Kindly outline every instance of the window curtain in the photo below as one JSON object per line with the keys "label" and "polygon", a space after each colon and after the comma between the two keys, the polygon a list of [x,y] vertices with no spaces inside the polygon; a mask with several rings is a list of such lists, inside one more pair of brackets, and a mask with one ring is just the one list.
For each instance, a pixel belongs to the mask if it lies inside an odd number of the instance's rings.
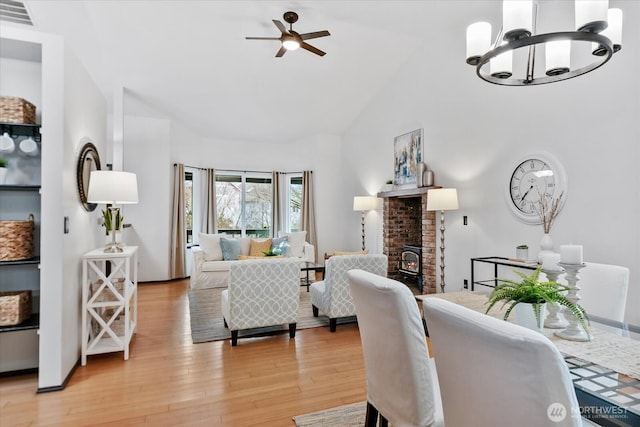
{"label": "window curtain", "polygon": [[172,205],[171,226],[171,242],[170,265],[170,278],[174,279],[186,277],[186,239],[185,216],[184,185],[184,176],[185,178],[184,164],[179,163],[174,165],[173,201]]}
{"label": "window curtain", "polygon": [[217,213],[216,202],[216,182],[215,169],[207,169],[203,171],[204,179],[204,194],[202,218],[202,224],[201,228],[203,233],[212,234],[216,233],[217,229],[216,218]]}
{"label": "window curtain", "polygon": [[303,181],[302,204],[301,212],[302,216],[302,228],[307,231],[307,241],[318,249],[316,227],[314,194],[312,182],[312,171],[303,171]]}
{"label": "window curtain", "polygon": [[272,174],[272,222],[271,226],[272,232],[272,237],[278,237],[278,231],[281,231],[284,221],[283,211],[281,206],[282,202],[282,192],[281,187],[280,176],[282,173],[274,171]]}

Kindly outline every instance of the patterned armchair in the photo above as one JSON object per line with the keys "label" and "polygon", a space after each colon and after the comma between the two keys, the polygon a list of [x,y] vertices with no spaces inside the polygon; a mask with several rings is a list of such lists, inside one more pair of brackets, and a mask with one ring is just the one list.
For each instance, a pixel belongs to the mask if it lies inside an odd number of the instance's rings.
{"label": "patterned armchair", "polygon": [[297,324],[300,293],[300,263],[298,259],[287,258],[283,259],[247,260],[235,263],[230,266],[228,288],[221,293],[221,306],[226,328],[230,329],[232,336],[232,346],[237,346],[238,330],[285,324],[289,324],[289,332],[290,338],[294,338]]}
{"label": "patterned armchair", "polygon": [[317,318],[320,312],[330,318],[330,332],[336,332],[337,318],[357,315],[348,283],[347,272],[354,269],[360,269],[380,276],[387,277],[387,255],[375,255],[343,255],[330,257],[326,262],[325,279],[311,284],[311,303],[313,307],[313,315]]}

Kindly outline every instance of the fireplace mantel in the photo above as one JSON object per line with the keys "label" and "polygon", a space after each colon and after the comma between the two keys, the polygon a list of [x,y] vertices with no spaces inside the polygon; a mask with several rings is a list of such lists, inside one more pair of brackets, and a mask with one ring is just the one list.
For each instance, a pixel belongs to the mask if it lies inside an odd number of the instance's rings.
{"label": "fireplace mantel", "polygon": [[440,186],[432,186],[428,187],[406,188],[392,190],[392,191],[381,192],[377,193],[377,197],[384,198],[389,198],[398,197],[402,198],[411,197],[419,197],[423,194],[427,194],[429,190],[443,188]]}

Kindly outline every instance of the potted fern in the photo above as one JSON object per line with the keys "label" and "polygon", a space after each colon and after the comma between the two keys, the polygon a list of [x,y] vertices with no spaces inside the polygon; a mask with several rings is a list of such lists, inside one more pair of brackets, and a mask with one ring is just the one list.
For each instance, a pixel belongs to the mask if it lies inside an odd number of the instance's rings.
{"label": "potted fern", "polygon": [[[588,333],[588,315],[583,308],[566,298],[565,293],[570,287],[552,281],[540,282],[539,278],[541,267],[528,276],[520,271],[513,271],[523,280],[519,281],[507,279],[497,279],[502,283],[495,287],[489,296],[487,303],[489,306],[484,313],[488,313],[494,305],[503,300],[503,306],[510,304],[504,314],[504,320],[507,320],[512,311],[516,309],[516,322],[535,330],[542,331],[547,303],[563,306],[577,318],[584,330]],[[522,318],[527,316],[532,320],[528,322]]]}

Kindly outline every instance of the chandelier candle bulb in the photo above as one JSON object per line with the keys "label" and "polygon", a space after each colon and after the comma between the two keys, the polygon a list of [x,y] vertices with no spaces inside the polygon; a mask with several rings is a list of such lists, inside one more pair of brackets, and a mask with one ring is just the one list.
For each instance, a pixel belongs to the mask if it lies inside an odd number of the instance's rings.
{"label": "chandelier candle bulb", "polygon": [[502,79],[506,79],[512,76],[513,51],[507,51],[495,57],[490,60],[490,70],[491,76]]}
{"label": "chandelier candle bulb", "polygon": [[570,56],[571,42],[568,40],[559,40],[555,41],[546,42],[545,44],[546,75],[553,76],[563,74],[570,71]]}
{"label": "chandelier candle bulb", "polygon": [[560,259],[561,263],[566,264],[571,264],[575,265],[579,264],[583,264],[583,246],[579,245],[560,245]]}
{"label": "chandelier candle bulb", "polygon": [[[613,51],[618,52],[622,46],[622,35],[623,13],[621,9],[616,8],[608,9],[607,19],[608,27],[600,34],[610,39],[613,44]],[[606,48],[597,43],[592,43],[593,49],[593,55],[602,56],[606,54]]]}
{"label": "chandelier candle bulb", "polygon": [[532,35],[533,7],[533,1],[527,0],[519,0],[517,1],[503,1],[503,22],[504,40],[513,40]]}
{"label": "chandelier candle bulb", "polygon": [[477,65],[481,56],[485,54],[491,48],[491,24],[487,22],[477,22],[468,26],[466,34],[467,42],[467,63],[471,65]]}
{"label": "chandelier candle bulb", "polygon": [[561,255],[556,253],[546,253],[542,255],[542,267],[543,271],[548,271],[552,272],[562,270],[558,265],[561,260]]}
{"label": "chandelier candle bulb", "polygon": [[598,33],[607,28],[607,22],[608,0],[575,0],[575,22],[577,31],[591,32]]}

